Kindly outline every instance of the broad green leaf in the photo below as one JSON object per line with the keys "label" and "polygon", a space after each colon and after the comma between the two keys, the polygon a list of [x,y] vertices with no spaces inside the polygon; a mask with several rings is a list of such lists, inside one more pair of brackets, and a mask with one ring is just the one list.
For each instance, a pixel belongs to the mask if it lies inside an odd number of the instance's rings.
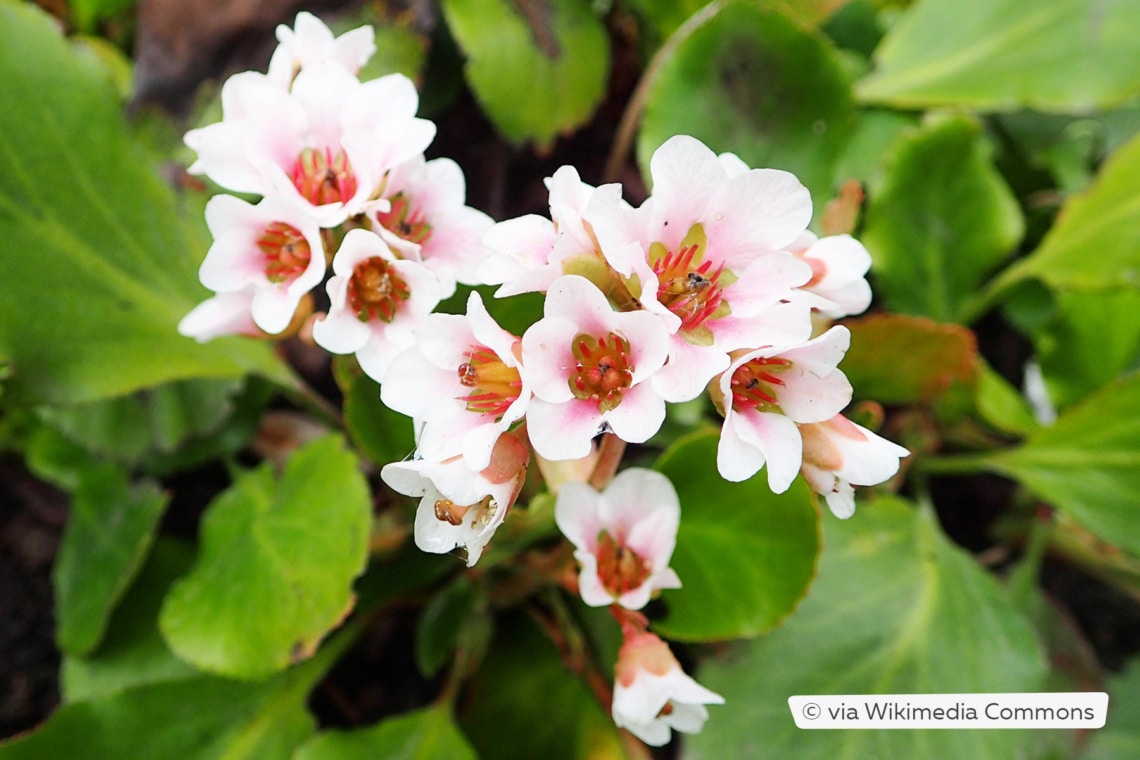
{"label": "broad green leaf", "polygon": [[146,684],[190,679],[199,676],[198,672],[170,652],[158,630],[158,616],[163,599],[174,580],[189,570],[195,557],[191,546],[167,538],[159,537],[138,576],[112,615],[103,641],[97,650],[84,657],[64,656],[60,674],[61,688],[65,702],[85,701]]}
{"label": "broad green leaf", "polygon": [[1140,194],[1136,190],[1136,178],[1140,171],[1140,135],[1137,135],[1106,161],[1093,185],[1086,191],[1069,199],[1064,205],[1056,223],[1034,253],[1002,277],[1015,280],[1036,276],[1058,290],[1099,290],[1140,287]]}
{"label": "broad green leaf", "polygon": [[1053,404],[1062,409],[1130,370],[1140,367],[1140,288],[1101,293],[1063,292],[1056,294],[1057,312],[1053,321],[1033,337],[1038,360]]}
{"label": "broad green leaf", "polygon": [[1140,71],[1134,63],[1140,58],[1140,4],[1125,1],[1053,0],[1032,3],[1021,0],[919,0],[891,30],[875,53],[876,71],[858,84],[861,99],[906,108],[923,108],[946,105],[1005,111],[1027,106],[1046,111],[1082,112],[1121,101],[1140,93]]}
{"label": "broad green leaf", "polygon": [[318,734],[301,746],[293,756],[293,760],[375,760],[380,757],[389,760],[475,760],[476,756],[469,743],[453,722],[449,709],[444,706],[435,706],[387,719],[371,727],[349,731],[332,731]]}
{"label": "broad green leaf", "polygon": [[[580,676],[567,668],[562,657],[534,621],[518,612],[507,617],[497,629],[497,634],[484,665],[473,677],[460,704],[459,722],[479,756],[499,760],[582,760],[600,757],[619,759],[625,757],[618,732],[609,714],[609,705],[602,706]],[[611,663],[603,663],[602,676],[607,679],[612,676]]]}
{"label": "broad green leaf", "polygon": [[186,680],[140,686],[87,701],[73,702],[60,707],[38,731],[0,746],[0,760],[42,760],[46,758],[66,758],[70,760],[105,760],[109,758],[130,758],[134,760],[258,760],[290,757],[295,748],[313,733],[316,723],[304,706],[310,688],[329,665],[322,661],[311,661],[264,683],[248,683],[201,676]]}
{"label": "broad green leaf", "polygon": [[57,642],[62,650],[70,654],[85,654],[94,649],[101,640],[112,612],[144,561],[168,498],[154,483],[130,484],[124,472],[113,466],[104,466],[85,473],[80,479],[53,572],[53,582],[56,598]]}
{"label": "broad green leaf", "polygon": [[1062,414],[1052,426],[1041,428],[1020,447],[984,455],[979,459],[984,467],[1016,479],[1042,499],[1058,508],[1102,539],[1140,557],[1140,532],[1136,529],[1140,506],[1140,373],[1133,373],[1088,397]]}
{"label": "broad green leaf", "polygon": [[841,366],[859,396],[890,404],[904,404],[936,401],[955,384],[972,384],[978,369],[978,357],[975,335],[969,330],[957,324],[941,324],[925,318],[890,314],[877,314],[844,321],[851,332],[851,346]]}
{"label": "broad green leaf", "polygon": [[456,580],[434,595],[425,607],[417,623],[415,655],[417,667],[425,677],[433,677],[453,656],[462,630],[473,616],[480,615],[479,605],[480,597],[477,589],[466,576],[461,575]]}
{"label": "broad green leaf", "polygon": [[345,451],[340,437],[326,436],[294,452],[278,482],[268,464],[244,476],[210,505],[202,526],[201,553],[192,571],[171,589],[160,616],[160,628],[175,654],[203,670],[240,678],[262,678],[311,655],[322,638],[353,607],[352,581],[363,571],[367,557],[371,504],[367,485],[358,470],[356,457]]}
{"label": "broad green leaf", "polygon": [[729,3],[705,20],[660,59],[660,66],[649,84],[641,129],[637,141],[637,156],[646,178],[651,155],[664,141],[677,134],[691,134],[717,152],[733,152],[751,166],[791,170],[821,202],[832,195],[835,165],[854,129],[856,115],[849,82],[834,50],[820,33],[803,28],[782,15],[750,3]]}
{"label": "broad green leaf", "polygon": [[385,406],[380,399],[380,389],[375,381],[362,373],[353,378],[344,399],[344,416],[346,428],[354,444],[376,464],[381,465],[403,460],[415,451],[414,426],[410,418]]}
{"label": "broad green leaf", "polygon": [[783,760],[881,758],[963,758],[1003,760],[1017,756],[1028,737],[1015,731],[929,731],[907,730],[809,731],[796,728],[786,702],[790,695],[831,694],[903,694],[1037,691],[1044,682],[1045,661],[1030,624],[1012,607],[1006,594],[974,559],[945,539],[933,515],[892,497],[866,501],[850,521],[826,520],[819,577],[801,607],[782,628],[703,664],[698,681],[725,697],[726,705],[716,708],[702,734],[686,737],[684,758],[771,757]]}
{"label": "broad green leaf", "polygon": [[442,7],[449,28],[466,57],[466,76],[478,102],[501,134],[511,142],[535,141],[540,147],[549,147],[556,137],[585,123],[605,94],[610,62],[609,40],[603,23],[595,16],[588,0],[444,0]]}
{"label": "broad green leaf", "polygon": [[778,626],[801,600],[814,576],[820,547],[819,512],[805,483],[799,478],[785,494],[773,494],[768,487],[765,471],[742,483],[731,483],[720,477],[716,465],[717,433],[698,433],[678,442],[663,454],[655,467],[671,479],[679,497],[682,517],[671,565],[682,580],[682,588],[662,592],[669,613],[653,626],[666,637],[688,641],[715,640],[754,636]]}
{"label": "broad green leaf", "polygon": [[1025,436],[1039,427],[1032,410],[1024,396],[1008,383],[1003,377],[987,364],[983,363],[978,379],[975,397],[975,404],[978,412],[985,421],[999,430],[1014,435]]}
{"label": "broad green leaf", "polygon": [[900,138],[889,156],[882,186],[870,199],[862,238],[872,256],[878,293],[894,311],[928,316],[940,322],[959,321],[984,278],[1012,253],[1023,233],[1024,223],[1015,198],[992,163],[978,124],[965,116],[942,118]]}
{"label": "broad green leaf", "polygon": [[1133,659],[1121,674],[1114,677],[1108,685],[1109,705],[1105,728],[1092,732],[1086,751],[1081,757],[1085,760],[1117,760],[1140,755],[1140,660]]}
{"label": "broad green leaf", "polygon": [[851,138],[838,161],[835,174],[838,184],[853,179],[865,184],[872,194],[877,192],[882,183],[884,171],[883,158],[891,146],[902,134],[912,131],[919,124],[915,115],[882,109],[864,109],[859,112],[857,124]]}
{"label": "broad green leaf", "polygon": [[133,140],[110,82],[93,58],[76,55],[61,36],[56,23],[34,5],[0,2],[0,70],[6,102],[20,106],[0,108],[0,233],[7,253],[0,257],[0,355],[12,363],[4,398],[21,403],[73,403],[113,396],[176,379],[191,377],[231,377],[255,370],[290,385],[285,367],[259,342],[229,338],[201,345],[176,333],[178,321],[209,293],[198,284],[195,267],[208,246],[178,216],[176,199],[152,167],[144,149]]}

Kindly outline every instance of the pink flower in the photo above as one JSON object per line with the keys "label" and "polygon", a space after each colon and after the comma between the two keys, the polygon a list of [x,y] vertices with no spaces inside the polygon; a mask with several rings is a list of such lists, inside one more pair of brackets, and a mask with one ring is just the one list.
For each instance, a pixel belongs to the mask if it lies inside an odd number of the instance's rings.
{"label": "pink flower", "polygon": [[661,427],[665,412],[664,401],[648,381],[665,363],[668,336],[659,319],[646,312],[614,312],[603,294],[589,281],[579,276],[565,276],[552,283],[545,301],[544,318],[530,327],[522,337],[523,365],[534,395],[527,412],[529,434],[536,451],[547,459],[579,459],[589,454],[591,439],[608,427],[625,442],[643,443]]}
{"label": "pink flower", "polygon": [[331,353],[343,354],[354,353],[365,373],[380,383],[396,355],[414,343],[414,332],[440,301],[440,287],[436,277],[421,264],[411,261],[397,260],[377,235],[362,229],[354,229],[347,233],[333,261],[334,275],[326,285],[331,307],[326,317],[313,325],[313,339]]}
{"label": "pink flower", "polygon": [[530,399],[530,390],[520,372],[519,339],[499,327],[486,310],[477,292],[469,295],[467,315],[431,314],[417,331],[415,345],[397,357],[384,377],[380,397],[388,407],[413,417],[422,428],[418,444],[421,454],[430,458],[460,451],[471,469],[487,468],[496,439],[523,416]]}
{"label": "pink flower", "polygon": [[232,191],[269,196],[279,195],[306,205],[322,227],[334,227],[374,205],[386,171],[422,152],[435,135],[434,123],[414,117],[419,102],[415,87],[406,77],[395,73],[363,84],[338,63],[326,62],[302,69],[287,92],[263,75],[248,72],[232,76],[222,88],[223,121],[186,133],[185,142],[199,154],[189,172],[203,174]]}
{"label": "pink flower", "polygon": [[304,68],[309,68],[328,62],[333,62],[342,66],[354,76],[375,52],[374,31],[371,26],[362,26],[335,38],[329,29],[320,19],[308,12],[301,12],[296,17],[294,29],[282,24],[277,27],[276,34],[279,43],[270,61],[267,74],[268,78],[283,89],[289,89],[295,76]]}
{"label": "pink flower", "polygon": [[325,257],[318,226],[302,207],[276,198],[266,198],[255,206],[233,196],[217,195],[208,202],[205,212],[207,224],[215,240],[200,268],[200,279],[205,286],[218,293],[231,293],[253,289],[250,304],[253,322],[266,333],[279,333],[287,327],[302,297],[322,281],[325,273]]}
{"label": "pink flower", "polygon": [[782,250],[803,232],[812,213],[809,192],[790,173],[767,169],[741,170],[744,166],[734,157],[719,157],[693,137],[677,136],[664,143],[650,159],[654,193],[638,211],[591,209],[591,220],[603,254],[617,272],[640,282],[640,304],[663,320],[672,334],[668,365],[653,381],[667,401],[683,401],[697,397],[711,378],[728,368],[730,351],[759,345],[792,345],[807,340],[811,332],[809,304],[795,289],[811,279],[810,267]]}
{"label": "pink flower", "polygon": [[675,544],[680,515],[680,505],[674,488],[666,477],[652,470],[632,468],[620,472],[601,493],[584,483],[565,482],[558,491],[555,515],[559,529],[575,547],[575,557],[580,562],[579,593],[588,606],[607,606],[615,603],[631,610],[642,609],[656,590],[667,588],[678,588],[682,585],[675,572],[668,566]]}
{"label": "pink flower", "polygon": [[205,342],[224,335],[239,335],[254,336],[262,334],[252,320],[251,309],[256,290],[252,286],[240,291],[221,293],[199,304],[181,319],[178,326],[178,332],[185,336],[194,338],[199,342]]}
{"label": "pink flower", "polygon": [[769,487],[776,493],[784,492],[794,479],[801,466],[802,442],[796,423],[812,423],[827,420],[847,406],[852,396],[851,384],[837,367],[849,346],[850,334],[845,327],[837,326],[803,345],[791,348],[767,348],[747,352],[737,357],[719,379],[716,393],[725,416],[718,448],[718,471],[729,481],[742,481],[751,477],[767,463]]}
{"label": "pink flower", "polygon": [[421,156],[416,156],[394,168],[388,175],[384,197],[389,201],[388,209],[376,209],[369,214],[376,223],[374,229],[399,257],[420,261],[440,279],[444,299],[454,293],[457,281],[466,284],[477,284],[476,267],[484,258],[481,240],[493,221],[484,213],[465,205],[465,180],[461,169],[453,160],[444,158],[427,161]]}
{"label": "pink flower", "polygon": [[803,475],[814,491],[823,496],[832,512],[841,519],[846,519],[854,513],[855,506],[853,485],[870,486],[886,481],[898,471],[901,458],[910,455],[908,450],[882,438],[838,414],[822,422],[800,425],[803,441]]}
{"label": "pink flower", "polygon": [[847,234],[818,238],[808,230],[790,248],[791,252],[811,266],[813,274],[812,279],[800,288],[818,297],[812,304],[825,315],[834,319],[862,313],[870,304],[872,296],[870,287],[865,276],[871,265],[870,255],[862,244]]}
{"label": "pink flower", "polygon": [[447,553],[458,547],[466,548],[468,567],[475,564],[517,497],[525,476],[530,451],[515,436],[508,434],[498,438],[489,466],[480,471],[471,470],[460,455],[440,460],[421,459],[388,464],[381,471],[382,480],[398,492],[410,496],[422,497],[416,515],[414,535],[417,546],[424,552]]}
{"label": "pink flower", "polygon": [[724,698],[702,686],[685,674],[666,643],[651,632],[627,632],[615,669],[615,681],[612,705],[612,715],[616,725],[625,728],[649,745],[662,746],[670,741],[672,729],[687,733],[699,733],[708,717],[706,704],[724,704]]}

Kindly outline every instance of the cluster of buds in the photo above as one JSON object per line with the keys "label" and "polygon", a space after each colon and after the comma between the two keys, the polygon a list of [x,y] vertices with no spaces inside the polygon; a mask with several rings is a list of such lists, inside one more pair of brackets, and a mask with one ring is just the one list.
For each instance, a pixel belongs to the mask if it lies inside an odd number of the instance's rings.
{"label": "cluster of buds", "polygon": [[[418,547],[438,554],[462,548],[474,566],[519,494],[533,451],[543,462],[590,461],[601,433],[635,445],[650,440],[665,421],[666,405],[709,396],[723,417],[717,468],[727,480],[744,481],[766,467],[770,488],[784,492],[799,473],[841,519],[854,512],[854,486],[879,484],[894,474],[907,451],[842,417],[853,390],[838,366],[849,346],[849,332],[829,320],[862,312],[870,303],[867,250],[847,234],[818,238],[806,230],[813,211],[809,193],[790,172],[750,168],[732,154],[717,155],[693,137],[675,136],[655,151],[650,163],[652,195],[636,208],[624,201],[620,184],[592,187],[567,165],[548,178],[550,217],[530,215],[497,223],[465,203],[464,175],[452,160],[424,158],[436,126],[416,115],[419,94],[401,74],[360,82],[358,71],[375,49],[367,26],[336,38],[316,17],[301,13],[294,28],[278,28],[279,45],[266,72],[232,76],[222,89],[223,120],[186,134],[198,158],[190,169],[234,192],[262,197],[256,204],[223,194],[208,203],[205,217],[215,240],[200,269],[201,282],[217,294],[184,317],[179,331],[203,341],[222,334],[287,334],[308,320],[313,342],[334,354],[354,354],[363,371],[379,383],[382,402],[414,420],[415,455],[382,468],[382,479],[398,492],[421,499],[413,531]],[[557,520],[581,564],[579,590],[587,605],[612,605],[625,632],[613,704],[615,720],[652,744],[667,742],[670,728],[699,730],[707,704],[721,699],[688,679],[638,611],[657,590],[680,585],[668,563],[680,518],[676,495],[661,474],[629,469],[616,477],[602,497],[581,482],[560,484]],[[459,284],[497,286],[496,299],[534,291],[545,294],[543,316],[517,337],[497,324],[478,292],[470,292],[465,314],[433,313]],[[310,292],[325,283],[328,311],[313,313]]]}

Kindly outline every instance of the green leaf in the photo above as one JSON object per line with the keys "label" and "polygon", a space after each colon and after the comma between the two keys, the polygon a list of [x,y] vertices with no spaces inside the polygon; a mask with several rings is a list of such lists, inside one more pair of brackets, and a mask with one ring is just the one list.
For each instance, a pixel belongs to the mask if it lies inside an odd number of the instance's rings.
{"label": "green leaf", "polygon": [[506,139],[517,143],[532,140],[542,147],[549,147],[556,137],[585,123],[605,94],[610,61],[607,31],[586,0],[444,0],[442,7],[449,28],[467,58],[466,71],[469,84],[484,111]]}
{"label": "green leaf", "polygon": [[849,81],[834,50],[821,34],[801,27],[784,16],[749,3],[729,3],[707,19],[661,54],[660,67],[649,83],[643,120],[637,143],[638,161],[646,178],[651,154],[671,136],[689,133],[717,152],[734,152],[750,166],[778,168],[794,172],[818,200],[832,196],[835,165],[853,131],[856,115]]}
{"label": "green leaf", "polygon": [[278,482],[268,465],[248,474],[212,503],[202,525],[201,554],[193,570],[173,587],[162,609],[159,626],[175,654],[201,669],[240,678],[262,678],[312,654],[322,637],[353,607],[352,582],[366,565],[371,505],[367,484],[358,470],[356,457],[345,451],[340,437],[326,436],[294,452]]}
{"label": "green leaf", "polygon": [[187,572],[193,563],[194,551],[189,545],[167,538],[159,537],[138,576],[112,615],[103,641],[95,652],[83,657],[65,655],[60,672],[61,688],[65,702],[85,701],[146,684],[189,679],[200,675],[195,669],[173,655],[160,635],[157,623],[162,601],[174,580]]}
{"label": "green leaf", "polygon": [[461,575],[453,582],[432,597],[417,622],[415,655],[417,667],[425,677],[431,678],[452,658],[462,629],[471,617],[478,614],[479,596],[476,588],[466,576]]}
{"label": "green leaf", "polygon": [[567,668],[558,652],[533,621],[518,612],[503,619],[484,665],[471,680],[461,705],[460,724],[479,756],[501,760],[581,760],[598,757],[623,758],[621,740],[610,716],[579,677]]}
{"label": "green leaf", "polygon": [[945,539],[933,515],[892,497],[866,501],[852,520],[825,520],[825,545],[817,581],[799,610],[783,627],[701,666],[699,682],[724,696],[727,704],[717,709],[701,734],[686,738],[686,759],[759,756],[790,760],[826,758],[967,758],[1003,760],[1020,755],[1017,750],[1028,740],[1025,731],[931,731],[911,730],[805,731],[797,729],[788,710],[788,695],[833,694],[903,694],[1037,691],[1044,681],[1045,661],[1030,624],[1013,608],[1003,590],[971,557]]}
{"label": "green leaf", "polygon": [[955,384],[972,385],[977,372],[979,359],[974,333],[959,325],[938,323],[925,318],[891,314],[875,314],[843,322],[851,332],[851,346],[841,366],[859,396],[890,404],[931,403],[939,399]]}
{"label": "green leaf", "polygon": [[743,483],[731,483],[720,477],[716,465],[717,433],[698,433],[678,442],[663,454],[655,467],[671,479],[680,499],[682,519],[671,565],[682,580],[682,589],[663,591],[669,613],[653,626],[665,636],[685,641],[716,640],[757,635],[778,626],[801,600],[813,578],[820,549],[819,511],[806,484],[799,478],[785,494],[772,494],[764,472]]}
{"label": "green leaf", "polygon": [[916,3],[891,30],[875,53],[876,71],[857,85],[860,98],[904,108],[922,108],[945,105],[966,106],[981,110],[1013,110],[1025,106],[1047,111],[1082,112],[1113,104],[1140,93],[1140,72],[1134,64],[1140,57],[1140,6],[1132,2],[1089,2],[1085,0],[1051,0],[1037,3],[1020,0],[924,0]]}
{"label": "green leaf", "polygon": [[368,728],[349,731],[333,731],[318,734],[301,746],[293,756],[293,760],[374,760],[380,757],[389,760],[475,760],[476,756],[469,743],[453,722],[449,709],[445,706],[435,706],[388,719]]}
{"label": "green leaf", "polygon": [[887,160],[886,177],[867,208],[863,241],[873,257],[878,293],[894,311],[928,316],[940,322],[960,322],[984,277],[1012,252],[1023,234],[1024,222],[1015,198],[993,164],[977,123],[968,117],[943,118],[899,139]]}
{"label": "green leaf", "polygon": [[376,464],[381,465],[403,460],[415,451],[414,425],[410,418],[385,406],[380,399],[380,391],[378,383],[362,373],[353,378],[345,396],[344,407],[345,425],[354,444]]}
{"label": "green leaf", "polygon": [[0,109],[0,234],[10,255],[0,256],[0,355],[12,362],[5,397],[21,403],[74,403],[124,394],[139,388],[187,377],[231,377],[255,370],[286,384],[293,383],[281,362],[259,342],[229,338],[201,345],[176,333],[178,321],[209,293],[198,284],[195,267],[207,247],[177,215],[177,201],[152,167],[144,149],[133,141],[111,84],[94,59],[76,55],[60,35],[55,21],[31,4],[1,2],[0,7],[0,71],[7,101],[21,107]]}
{"label": "green leaf", "polygon": [[985,468],[1016,479],[1045,501],[1055,506],[1102,539],[1140,557],[1140,531],[1135,530],[1140,510],[1140,373],[1133,373],[1088,397],[1062,414],[1052,426],[1041,428],[1020,447],[984,455],[980,461]]}
{"label": "green leaf", "polygon": [[305,708],[305,699],[316,677],[323,673],[324,663],[312,662],[267,681],[253,684],[207,677],[141,686],[88,701],[74,702],[60,707],[38,731],[0,746],[0,760],[42,760],[46,758],[67,758],[71,760],[105,760],[109,758],[130,758],[134,760],[218,760],[257,760],[289,757],[295,748],[313,733],[315,722]]}
{"label": "green leaf", "polygon": [[978,413],[989,424],[1006,433],[1021,436],[1026,435],[1040,427],[1026,399],[999,374],[988,365],[983,362],[976,389],[975,402]]}
{"label": "green leaf", "polygon": [[56,597],[57,641],[61,649],[70,654],[84,654],[95,648],[102,638],[112,611],[142,565],[167,502],[167,496],[153,483],[130,484],[125,473],[113,466],[104,466],[84,473],[74,496],[70,515],[53,571],[53,583]]}
{"label": "green leaf", "polygon": [[1004,275],[1003,279],[1015,281],[1035,276],[1058,290],[1099,290],[1140,287],[1140,195],[1136,191],[1136,177],[1140,172],[1140,134],[1115,153],[1103,166],[1097,179],[1087,191],[1068,199],[1055,224],[1035,252]]}
{"label": "green leaf", "polygon": [[1109,705],[1105,727],[1092,733],[1083,760],[1115,760],[1140,755],[1140,660],[1133,659],[1128,665],[1124,672],[1113,678],[1108,685]]}

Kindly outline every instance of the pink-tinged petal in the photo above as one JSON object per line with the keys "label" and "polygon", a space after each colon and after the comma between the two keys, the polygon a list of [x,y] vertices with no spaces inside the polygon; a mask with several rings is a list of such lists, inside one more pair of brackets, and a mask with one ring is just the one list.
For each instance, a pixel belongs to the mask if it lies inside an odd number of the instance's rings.
{"label": "pink-tinged petal", "polygon": [[709,248],[731,268],[743,266],[755,255],[780,249],[795,240],[810,223],[812,212],[810,193],[793,174],[773,169],[755,169],[726,181],[707,201],[707,207],[700,219],[705,227]]}
{"label": "pink-tinged petal", "polygon": [[569,372],[575,363],[570,344],[580,331],[573,321],[563,318],[543,318],[527,329],[522,338],[522,372],[535,396],[545,401],[555,403],[567,402],[574,398],[568,382]]}
{"label": "pink-tinged petal", "polygon": [[672,336],[668,363],[650,379],[654,388],[667,402],[682,402],[691,400],[701,395],[710,380],[728,368],[729,358],[726,352],[719,350],[714,346],[697,346],[687,342],[683,336]]}
{"label": "pink-tinged petal", "polygon": [[604,414],[604,418],[616,435],[624,441],[631,443],[643,443],[660,430],[665,418],[665,401],[650,384],[645,384],[632,387],[625,391],[620,404]]}
{"label": "pink-tinged petal", "polygon": [[559,488],[555,510],[555,522],[562,533],[577,549],[585,549],[588,554],[594,550],[598,534],[602,529],[598,514],[599,496],[597,491],[585,483],[567,482]]}
{"label": "pink-tinged petal", "polygon": [[374,29],[370,26],[363,26],[344,33],[336,39],[335,59],[355,74],[369,60],[376,50]]}
{"label": "pink-tinged petal", "polygon": [[825,501],[832,513],[839,519],[847,519],[854,514],[855,508],[854,490],[850,484],[844,481],[838,481],[832,491],[825,493]]}
{"label": "pink-tinged petal", "polygon": [[[651,570],[656,573],[667,568],[674,550],[680,517],[679,506],[670,510],[666,504],[660,504],[654,512],[641,518],[631,525],[625,538],[625,546],[631,549],[649,565]],[[607,489],[607,499],[612,498]],[[647,581],[646,586],[652,585]]]}
{"label": "pink-tinged petal", "polygon": [[579,575],[579,595],[586,605],[592,607],[607,607],[615,602],[613,595],[604,587],[598,575],[595,555],[588,552],[575,552],[575,557],[581,565],[581,571]]}
{"label": "pink-tinged petal", "polygon": [[527,215],[494,224],[483,236],[482,243],[489,250],[486,259],[478,265],[477,274],[481,283],[504,285],[496,296],[501,297],[529,291],[514,287],[515,281],[525,275],[540,276],[533,290],[544,290],[561,273],[560,268],[548,267],[550,254],[556,241],[556,235],[553,223],[549,220],[536,215]]}
{"label": "pink-tinged petal", "polygon": [[478,342],[494,351],[504,362],[508,367],[517,367],[519,363],[514,354],[515,346],[519,339],[498,325],[488,312],[478,292],[474,291],[469,295],[467,306],[467,321],[474,337]]}
{"label": "pink-tinged petal", "polygon": [[553,282],[548,290],[544,306],[544,316],[548,318],[563,318],[574,322],[579,328],[578,332],[599,336],[618,328],[618,317],[601,291],[591,282],[582,276],[568,275],[559,278]]}
{"label": "pink-tinged petal", "polygon": [[379,383],[384,383],[389,368],[396,357],[406,349],[415,344],[411,330],[396,330],[390,329],[379,331],[373,329],[371,339],[354,352],[363,372]]}
{"label": "pink-tinged petal", "polygon": [[302,294],[293,294],[288,289],[274,288],[258,288],[255,292],[251,306],[251,312],[254,323],[261,329],[270,334],[277,334],[284,330],[290,323],[299,303]]}
{"label": "pink-tinged petal", "polygon": [[616,313],[617,328],[629,342],[633,369],[632,382],[635,386],[648,379],[663,367],[668,356],[670,347],[670,337],[662,321],[655,316],[643,311]]}
{"label": "pink-tinged petal", "polygon": [[840,473],[844,479],[855,485],[874,485],[886,481],[898,471],[900,459],[910,455],[908,450],[854,423],[850,423],[866,437],[866,441],[861,443],[841,438],[836,439],[843,453],[843,466]]}
{"label": "pink-tinged petal", "polygon": [[667,477],[655,471],[641,468],[629,468],[618,473],[605,488],[604,495],[605,513],[612,524],[619,524],[625,528],[654,515],[668,515],[671,522],[674,535],[680,518],[680,507],[675,489]]}
{"label": "pink-tinged petal", "polygon": [[717,459],[718,471],[722,477],[731,482],[742,482],[754,476],[767,463],[763,450],[742,439],[736,428],[737,413],[730,411],[722,427],[721,435],[718,442]]}
{"label": "pink-tinged petal", "polygon": [[849,404],[852,397],[852,388],[850,383],[841,371],[835,370],[823,377],[812,374],[799,364],[795,364],[782,376],[787,385],[777,393],[777,398],[781,409],[788,417],[799,423],[820,422],[829,419],[840,412]]}
{"label": "pink-tinged petal", "polygon": [[199,270],[199,278],[203,285],[216,292],[233,292],[252,286],[272,287],[265,275],[266,262],[264,253],[257,247],[256,243],[244,229],[235,229],[216,236]]}
{"label": "pink-tinged petal", "polygon": [[380,387],[380,396],[383,403],[390,408],[408,416],[421,420],[427,419],[449,400],[462,407],[462,402],[454,401],[456,389],[455,373],[443,371],[426,358],[421,343],[404,352],[394,359],[385,383]]}
{"label": "pink-tinged petal", "polygon": [[655,151],[650,161],[653,192],[647,229],[649,238],[663,243],[671,250],[675,250],[692,225],[700,219],[710,198],[727,179],[724,169],[713,152],[700,141],[684,134],[669,139]]}
{"label": "pink-tinged petal", "polygon": [[455,433],[461,434],[460,444],[463,457],[467,466],[475,470],[480,471],[488,467],[490,463],[495,444],[508,426],[510,422],[496,423],[488,418],[480,424],[474,414],[467,414],[464,419],[465,425],[461,423],[455,426]]}
{"label": "pink-tinged petal", "polygon": [[551,403],[536,397],[531,401],[527,411],[527,429],[532,444],[539,455],[549,460],[580,459],[589,455],[591,440],[601,431],[602,415],[598,410],[595,402],[574,400],[562,403]]}
{"label": "pink-tinged petal", "polygon": [[783,414],[751,411],[734,415],[735,430],[743,442],[761,450],[765,454],[769,486],[774,493],[783,493],[791,484],[801,467],[803,445],[801,435],[795,423]]}
{"label": "pink-tinged petal", "polygon": [[463,315],[443,314],[430,314],[416,335],[418,347],[428,362],[437,369],[446,369],[457,379],[456,372],[470,348],[477,340],[473,334],[468,321]]}
{"label": "pink-tinged petal", "polygon": [[236,334],[255,335],[259,332],[251,317],[251,305],[253,297],[253,288],[233,293],[222,293],[199,304],[179,322],[178,331],[182,335],[194,338],[199,342],[205,342],[219,336]]}
{"label": "pink-tinged petal", "polygon": [[752,168],[735,154],[726,152],[718,155],[718,160],[726,175],[729,179],[748,173]]}
{"label": "pink-tinged petal", "polygon": [[[356,315],[346,308],[332,310],[322,319],[315,321],[312,328],[314,341],[323,348],[335,354],[347,354],[355,352],[368,342],[371,336],[371,331],[366,323],[359,320]],[[325,287],[333,304],[346,301],[347,278],[334,275]]]}

